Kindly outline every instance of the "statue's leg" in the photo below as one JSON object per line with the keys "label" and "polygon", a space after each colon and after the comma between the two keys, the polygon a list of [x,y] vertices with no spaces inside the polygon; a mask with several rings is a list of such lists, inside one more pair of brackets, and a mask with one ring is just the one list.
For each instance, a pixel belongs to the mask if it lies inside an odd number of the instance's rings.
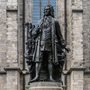
{"label": "statue's leg", "polygon": [[39,72],[40,74],[41,63],[37,62],[36,63],[35,67],[36,73],[35,77],[31,80],[30,81],[30,82],[34,82],[39,80]]}
{"label": "statue's leg", "polygon": [[50,53],[49,55],[48,65],[49,75],[49,80],[51,81],[55,81],[53,78],[53,70],[52,57]]}
{"label": "statue's leg", "polygon": [[41,67],[41,62],[43,55],[42,51],[41,54],[39,58],[39,61],[36,61],[35,70],[35,77],[29,82],[34,82],[39,80],[40,73]]}

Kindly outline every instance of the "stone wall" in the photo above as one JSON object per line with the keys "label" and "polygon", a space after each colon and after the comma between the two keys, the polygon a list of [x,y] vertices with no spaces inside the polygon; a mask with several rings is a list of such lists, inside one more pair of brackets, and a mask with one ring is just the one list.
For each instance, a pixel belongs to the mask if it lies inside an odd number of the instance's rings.
{"label": "stone wall", "polygon": [[84,90],[90,90],[90,73],[86,73],[84,77]]}
{"label": "stone wall", "polygon": [[6,36],[7,29],[5,28],[7,28],[6,21],[6,0],[2,0],[4,1],[0,0],[0,70],[1,72],[4,66],[5,68],[6,62],[6,46],[7,48],[6,43],[7,39],[6,41],[7,38],[7,34]]}
{"label": "stone wall", "polygon": [[[11,6],[12,4],[9,5],[9,3],[7,3],[8,7],[7,5],[7,18],[6,16],[7,20],[7,34],[6,32],[7,36],[7,62],[9,66],[13,65],[11,66],[15,67],[13,66],[14,64],[17,68],[18,64],[17,66],[18,63],[17,58],[17,6]],[[14,7],[13,11],[12,8],[12,7]],[[17,4],[16,3],[16,5],[17,5]]]}
{"label": "stone wall", "polygon": [[90,10],[90,1],[88,0],[83,0],[83,32],[84,46],[84,57],[85,67],[88,69],[86,70],[90,70],[90,12],[89,14]]}
{"label": "stone wall", "polygon": [[[67,33],[67,44],[70,48],[71,50],[69,54],[67,54],[67,72],[69,69],[69,72],[67,78],[67,89],[70,90],[77,90],[81,89],[84,90],[89,90],[90,88],[90,79],[89,81],[90,73],[90,59],[89,61],[90,57],[89,53],[90,51],[90,39],[89,41],[90,33],[89,29],[90,27],[90,12],[89,14],[90,10],[90,1],[88,0],[67,0],[67,29],[68,30]],[[64,16],[62,12],[63,8],[62,10],[62,5],[60,4],[63,4],[63,0],[56,0],[60,3],[57,4],[60,5],[59,11],[62,13],[60,14],[59,12],[59,17],[58,18],[60,22],[62,30],[64,30],[64,27],[62,23],[63,20],[63,16]],[[79,86],[80,81],[81,83]],[[83,78],[78,78],[81,77]],[[78,87],[81,86],[83,87]],[[62,21],[60,21],[61,19]],[[85,69],[85,73],[84,71]]]}
{"label": "stone wall", "polygon": [[4,70],[4,68],[6,65],[6,47],[7,47],[6,43],[7,39],[7,35],[6,34],[7,31],[6,27],[7,29],[6,22],[6,0],[0,0],[0,90],[6,90],[6,74]]}
{"label": "stone wall", "polygon": [[83,51],[84,59],[84,65],[86,69],[85,71],[84,80],[84,90],[90,90],[90,12],[89,14],[90,10],[90,0],[82,0],[83,2],[83,41],[84,39],[83,45],[84,53]]}
{"label": "stone wall", "polygon": [[23,66],[23,25],[22,27],[23,23],[22,24],[23,20],[23,10],[22,6],[23,8],[23,4],[22,0],[18,0],[17,3],[18,1],[17,5],[18,3],[18,7],[17,16],[18,14],[17,23],[18,23],[17,28],[18,26],[17,35],[17,49],[18,47],[17,52],[17,57],[19,65],[22,70]]}
{"label": "stone wall", "polygon": [[18,56],[18,32],[17,34],[18,30],[18,5],[17,0],[8,0],[7,2],[6,15],[7,20],[6,18],[7,28],[7,34],[6,32],[7,36],[7,41],[6,46],[7,44],[7,50],[6,48],[7,52],[6,50],[7,62],[7,66],[5,67],[6,75],[6,80],[7,84],[6,86],[7,90],[12,90],[13,87],[13,90],[20,90],[20,71],[19,73],[20,68]]}
{"label": "stone wall", "polygon": [[7,90],[6,83],[6,73],[2,72],[0,72],[0,90]]}
{"label": "stone wall", "polygon": [[83,14],[82,1],[83,0],[70,0],[68,1],[67,2],[67,25],[68,23],[67,27],[68,31],[67,32],[67,43],[69,46],[71,50],[67,57],[67,70],[69,70],[67,78],[67,83],[68,81],[67,85],[67,87],[68,85],[67,90],[83,90],[84,78],[84,73],[83,58],[83,34],[82,36],[83,29],[82,14]]}
{"label": "stone wall", "polygon": [[18,32],[17,34],[18,30],[18,7],[17,0],[0,0],[0,90],[20,90],[20,67],[18,55]]}

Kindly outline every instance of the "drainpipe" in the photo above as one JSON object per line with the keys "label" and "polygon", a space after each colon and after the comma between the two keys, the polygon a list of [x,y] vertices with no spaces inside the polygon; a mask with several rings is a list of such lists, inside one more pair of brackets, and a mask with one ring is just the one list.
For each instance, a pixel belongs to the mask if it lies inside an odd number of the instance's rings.
{"label": "drainpipe", "polygon": [[[22,30],[23,34],[23,70],[25,70],[25,60],[24,56],[25,50],[25,0],[23,0],[23,7],[22,5],[23,11],[22,12],[23,18],[22,22],[23,32]],[[23,74],[23,90],[25,90],[25,74]]]}
{"label": "drainpipe", "polygon": [[[67,44],[67,0],[64,0],[64,11],[65,17],[64,15],[65,19],[64,17],[65,29],[65,34],[64,32],[66,44]],[[65,90],[67,90],[67,75],[65,73]],[[67,56],[65,59],[65,71],[67,71]]]}
{"label": "drainpipe", "polygon": [[65,40],[67,45],[67,0],[65,0],[64,3],[64,7],[65,11],[64,9],[65,13],[65,20],[64,18],[65,22],[64,20],[65,24]]}

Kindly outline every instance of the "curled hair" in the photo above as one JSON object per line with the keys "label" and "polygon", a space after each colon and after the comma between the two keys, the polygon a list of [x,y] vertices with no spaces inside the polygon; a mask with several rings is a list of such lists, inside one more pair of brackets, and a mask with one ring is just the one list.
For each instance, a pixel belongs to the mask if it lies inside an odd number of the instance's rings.
{"label": "curled hair", "polygon": [[53,18],[54,16],[54,9],[52,5],[46,5],[44,9],[44,15],[45,13],[46,6],[47,7],[51,8],[50,9],[50,14]]}

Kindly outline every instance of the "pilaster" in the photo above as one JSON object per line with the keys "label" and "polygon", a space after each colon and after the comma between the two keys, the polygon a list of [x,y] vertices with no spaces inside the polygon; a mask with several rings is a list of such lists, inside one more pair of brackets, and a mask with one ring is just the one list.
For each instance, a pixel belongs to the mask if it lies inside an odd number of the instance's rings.
{"label": "pilaster", "polygon": [[6,85],[6,72],[4,71],[0,71],[0,90],[7,90]]}
{"label": "pilaster", "polygon": [[6,29],[6,0],[0,0],[0,90],[6,90],[6,71],[5,73],[4,68],[6,65],[6,49],[7,45],[6,47],[6,41],[7,37],[6,34],[7,30]]}
{"label": "pilaster", "polygon": [[0,70],[1,72],[4,67],[5,67],[6,63],[6,46],[7,48],[6,43],[7,38],[6,31],[7,33],[6,26],[6,0],[0,0]]}
{"label": "pilaster", "polygon": [[82,1],[83,0],[73,0],[71,1],[72,7],[71,5],[72,11],[72,18],[71,22],[72,32],[72,54],[71,69],[70,68],[71,72],[70,74],[71,74],[70,78],[71,80],[70,79],[71,84],[70,89],[73,90],[83,90],[84,80],[84,72],[85,68],[84,70],[83,59],[83,34],[82,36],[83,29],[82,14],[83,14]]}
{"label": "pilaster", "polygon": [[20,68],[16,67],[17,68],[13,67],[15,68],[11,67],[8,67],[10,68],[5,68],[6,73],[7,71],[6,78],[6,82],[7,82],[6,86],[7,90],[13,90],[11,89],[16,90],[20,90],[20,71],[21,73]]}
{"label": "pilaster", "polygon": [[7,58],[7,67],[13,67],[11,66],[15,67],[18,66],[17,53],[17,0],[8,0],[7,5],[6,12],[7,10],[6,16],[7,14],[6,19],[7,17],[7,23],[6,21],[7,25],[7,56],[6,54]]}
{"label": "pilaster", "polygon": [[6,86],[7,90],[13,90],[11,89],[16,90],[20,90],[20,82],[21,84],[20,79],[20,71],[19,73],[20,69],[18,55],[18,4],[17,0],[7,0],[6,15],[7,32],[6,35],[7,35],[7,39],[6,46],[7,44],[6,55],[6,59],[7,57],[6,61],[7,63],[5,68],[6,74]]}

